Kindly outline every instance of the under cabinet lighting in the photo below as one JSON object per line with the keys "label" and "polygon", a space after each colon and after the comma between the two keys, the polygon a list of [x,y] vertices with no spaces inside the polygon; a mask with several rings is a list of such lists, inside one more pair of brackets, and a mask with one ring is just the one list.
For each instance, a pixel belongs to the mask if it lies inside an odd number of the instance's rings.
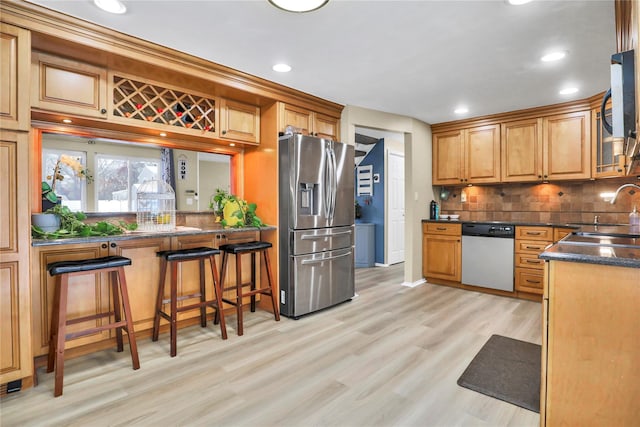
{"label": "under cabinet lighting", "polygon": [[319,9],[327,3],[328,3],[328,0],[268,0],[271,4],[280,9],[291,12],[307,12]]}
{"label": "under cabinet lighting", "polygon": [[613,198],[615,195],[615,193],[613,192],[603,192],[598,195],[606,202],[610,202]]}
{"label": "under cabinet lighting", "polygon": [[159,134],[159,136],[164,137],[168,136],[167,135],[166,133],[162,132]]}
{"label": "under cabinet lighting", "polygon": [[230,143],[229,146],[231,147],[235,147],[236,144],[234,143]]}
{"label": "under cabinet lighting", "polygon": [[63,119],[62,122],[68,124],[72,123],[72,120],[70,119]]}
{"label": "under cabinet lighting", "polygon": [[122,14],[126,12],[126,6],[119,0],[94,0],[94,4],[101,9],[107,12],[117,14]]}

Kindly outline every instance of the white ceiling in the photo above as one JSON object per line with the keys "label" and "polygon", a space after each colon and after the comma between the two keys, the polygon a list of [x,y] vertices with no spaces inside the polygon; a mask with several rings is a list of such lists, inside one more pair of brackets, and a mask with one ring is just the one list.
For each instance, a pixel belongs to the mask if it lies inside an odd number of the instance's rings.
{"label": "white ceiling", "polygon": [[[129,10],[123,15],[106,14],[94,6],[92,0],[33,0],[38,4],[243,71],[335,102],[413,117],[429,124],[544,105],[589,97],[608,88],[610,56],[616,50],[613,0],[563,1],[537,0],[522,6],[510,6],[504,0],[483,1],[430,1],[332,0],[322,9],[306,14],[287,13],[272,6],[265,0],[174,0],[123,0]],[[568,50],[568,57],[557,63],[541,63],[538,58],[551,49]],[[270,69],[276,62],[286,62],[294,68],[289,74],[279,74]],[[578,86],[580,92],[567,96],[558,95],[559,89],[568,84]],[[452,111],[461,104],[468,106],[470,112],[458,117]]]}

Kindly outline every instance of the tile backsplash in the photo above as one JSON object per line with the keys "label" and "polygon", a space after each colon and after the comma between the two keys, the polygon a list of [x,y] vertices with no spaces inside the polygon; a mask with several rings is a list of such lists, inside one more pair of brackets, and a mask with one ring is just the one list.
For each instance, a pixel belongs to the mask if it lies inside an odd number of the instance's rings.
{"label": "tile backsplash", "polygon": [[[614,192],[621,184],[630,183],[640,185],[640,179],[633,177],[605,179],[595,181],[536,184],[504,184],[464,187],[444,187],[451,191],[447,200],[437,200],[441,205],[441,214],[460,214],[460,220],[495,221],[514,221],[548,223],[586,222],[591,224],[597,214],[601,223],[628,224],[628,215],[635,204],[640,211],[640,190],[629,188],[622,191],[613,205],[603,200],[599,193]],[[464,190],[466,194],[466,201],[461,203],[461,194]],[[440,194],[441,187],[434,187],[434,195]]]}

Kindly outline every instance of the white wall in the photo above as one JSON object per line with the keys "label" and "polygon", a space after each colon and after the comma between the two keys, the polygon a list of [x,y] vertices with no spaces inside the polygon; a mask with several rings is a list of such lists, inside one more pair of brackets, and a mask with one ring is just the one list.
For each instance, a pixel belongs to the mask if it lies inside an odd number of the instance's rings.
{"label": "white wall", "polygon": [[432,138],[430,125],[412,118],[353,106],[346,106],[342,112],[341,121],[341,129],[342,141],[355,146],[355,131],[357,126],[404,133],[405,165],[405,263],[404,281],[410,283],[414,283],[422,280],[422,231],[421,220],[428,217],[428,203],[435,198],[432,187],[432,169],[431,150]]}

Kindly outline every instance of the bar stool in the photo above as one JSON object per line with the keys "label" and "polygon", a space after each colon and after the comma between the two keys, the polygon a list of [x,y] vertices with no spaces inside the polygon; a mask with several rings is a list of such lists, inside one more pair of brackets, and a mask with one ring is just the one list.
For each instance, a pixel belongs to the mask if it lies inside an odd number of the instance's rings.
{"label": "bar stool", "polygon": [[[268,249],[272,247],[271,243],[263,241],[251,241],[253,242],[221,245],[220,249],[223,253],[221,271],[221,280],[224,281],[227,265],[228,254],[235,255],[236,265],[236,285],[226,288],[222,285],[223,291],[230,290],[235,290],[236,296],[235,301],[224,298],[222,300],[236,307],[237,321],[237,335],[243,335],[243,297],[251,296],[251,312],[255,312],[256,300],[256,294],[268,295],[271,299],[275,320],[279,322],[280,318],[279,312],[275,300],[275,290],[269,260]],[[267,275],[268,287],[264,288],[257,288],[256,277],[256,254],[261,252],[263,254]],[[242,283],[241,273],[242,271],[242,254],[251,254],[251,281]],[[250,291],[246,292],[242,291],[246,287],[250,287]]]}
{"label": "bar stool", "polygon": [[[162,317],[170,322],[170,357],[175,357],[177,353],[177,313],[200,308],[201,327],[206,327],[206,307],[209,306],[215,309],[214,324],[220,323],[222,339],[227,339],[226,325],[222,308],[221,289],[214,255],[219,254],[219,250],[207,247],[199,247],[179,250],[170,250],[157,252],[157,256],[162,257],[160,276],[152,337],[152,341],[158,341],[160,318]],[[199,260],[200,285],[199,292],[194,294],[177,296],[177,278],[178,266],[181,262]],[[206,300],[204,262],[207,258],[210,262],[215,300]],[[171,282],[170,295],[169,299],[164,299],[165,279],[168,265],[171,269]],[[200,302],[178,308],[177,301],[200,298]],[[171,304],[169,315],[162,310],[162,306],[167,303]]]}
{"label": "bar stool", "polygon": [[[127,332],[130,347],[133,369],[136,370],[140,368],[124,270],[124,266],[131,265],[131,259],[120,256],[109,256],[100,258],[71,261],[61,261],[48,264],[47,269],[51,276],[58,276],[54,292],[54,296],[47,368],[47,372],[51,372],[55,369],[55,379],[54,396],[59,397],[63,392],[64,352],[65,340],[74,338],[110,329],[116,329],[117,352],[123,351],[123,342],[122,329]],[[109,281],[112,289],[113,305],[113,310],[73,319],[67,320],[67,301],[70,277],[97,273],[98,272],[109,273]],[[90,320],[113,316],[115,321],[106,324],[66,334],[66,326]],[[124,312],[124,320],[122,319],[121,308]],[[122,299],[122,306],[120,302],[120,295]]]}

